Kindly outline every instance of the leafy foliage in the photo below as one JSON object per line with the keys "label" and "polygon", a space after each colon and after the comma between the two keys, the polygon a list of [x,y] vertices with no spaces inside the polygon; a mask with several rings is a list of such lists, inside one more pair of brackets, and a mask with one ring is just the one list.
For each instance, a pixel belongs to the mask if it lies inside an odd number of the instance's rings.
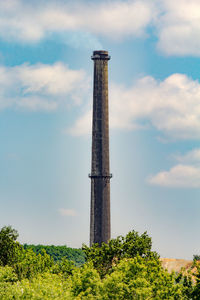
{"label": "leafy foliage", "polygon": [[194,275],[196,284],[194,286],[192,293],[192,299],[196,300],[200,299],[200,266],[199,261],[195,261],[194,264],[194,265],[196,268],[196,269],[193,274]]}
{"label": "leafy foliage", "polygon": [[158,255],[154,252],[151,251],[152,244],[151,239],[145,231],[141,236],[135,231],[131,231],[124,237],[120,236],[115,239],[111,239],[108,244],[102,243],[101,247],[97,244],[93,244],[91,248],[83,244],[83,250],[85,253],[87,261],[91,261],[94,265],[94,266],[99,272],[102,278],[111,270],[113,265],[114,265],[124,258],[133,258],[138,255],[142,257],[148,257],[149,255],[153,255],[158,258]]}
{"label": "leafy foliage", "polygon": [[47,254],[51,256],[54,260],[56,262],[60,261],[63,259],[67,259],[75,262],[75,265],[79,266],[85,263],[85,257],[84,252],[80,249],[75,249],[65,246],[44,245],[32,245],[24,244],[24,249],[26,250],[31,249],[37,254],[41,253],[44,249],[45,250]]}
{"label": "leafy foliage", "polygon": [[57,274],[61,274],[66,278],[68,278],[71,274],[72,276],[73,270],[77,269],[76,268],[75,265],[73,261],[70,261],[66,259],[62,259],[62,261],[60,261],[55,264],[54,265],[51,271],[52,273]]}
{"label": "leafy foliage", "polygon": [[38,274],[36,278],[35,276],[32,280],[24,279],[13,284],[8,283],[3,285],[0,282],[0,300],[17,299],[23,299],[44,300],[55,299],[57,300],[72,299],[66,282],[63,282],[62,276],[53,274],[48,272],[46,273]]}
{"label": "leafy foliage", "polygon": [[161,267],[159,260],[154,257],[142,257],[138,255],[133,258],[121,260],[119,264],[115,267],[112,273],[103,280],[103,285],[101,295],[103,295],[103,299],[156,299],[158,300],[163,299],[184,299],[184,297],[181,285],[175,283],[175,279],[173,274],[170,274]]}
{"label": "leafy foliage", "polygon": [[0,282],[8,282],[12,283],[17,281],[18,279],[18,278],[12,267],[6,266],[4,267],[0,267]]}
{"label": "leafy foliage", "polygon": [[200,255],[193,255],[193,261],[200,261]]}
{"label": "leafy foliage", "polygon": [[[4,300],[11,299],[31,299],[36,300],[55,299],[59,300],[70,299],[82,300],[83,299],[111,300],[124,299],[136,299],[140,300],[147,299],[164,300],[168,299],[175,300],[195,300],[200,299],[200,263],[195,259],[195,269],[191,275],[169,273],[162,268],[158,254],[151,251],[151,239],[146,232],[141,235],[134,231],[130,232],[124,237],[121,236],[112,240],[107,244],[102,244],[101,247],[94,245],[90,248],[85,245],[83,248],[87,258],[87,262],[78,267],[74,262],[65,258],[54,260],[41,246],[37,253],[30,247],[22,247],[16,240],[18,235],[16,231],[10,227],[3,227],[0,233],[1,241],[0,245],[2,250],[1,256],[2,266],[0,266],[0,299]],[[9,249],[7,256],[5,249]],[[50,246],[53,252],[53,246]],[[12,259],[11,254],[14,255]]]}
{"label": "leafy foliage", "polygon": [[90,263],[82,266],[81,268],[74,270],[71,279],[70,292],[71,290],[71,296],[76,299],[103,299],[101,298],[100,297],[100,288],[101,282],[100,277],[98,273],[94,268],[92,264]]}
{"label": "leafy foliage", "polygon": [[49,270],[54,264],[53,259],[44,251],[40,254],[37,255],[30,249],[26,251],[24,249],[18,262],[13,265],[13,268],[19,279],[20,280],[24,278],[28,278],[28,279],[32,278],[38,274],[38,273],[42,273]]}
{"label": "leafy foliage", "polygon": [[0,265],[4,265],[3,266],[7,265],[11,265],[17,261],[22,251],[22,247],[16,240],[18,236],[18,232],[10,226],[5,226],[1,229],[0,234]]}

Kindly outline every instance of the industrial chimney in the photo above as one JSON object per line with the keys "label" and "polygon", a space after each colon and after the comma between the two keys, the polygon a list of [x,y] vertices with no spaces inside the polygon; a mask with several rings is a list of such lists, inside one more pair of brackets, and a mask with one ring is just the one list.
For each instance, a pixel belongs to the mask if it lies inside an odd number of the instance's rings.
{"label": "industrial chimney", "polygon": [[109,120],[108,97],[108,60],[110,60],[110,56],[108,55],[108,51],[104,51],[94,51],[91,58],[94,62],[94,71],[93,94],[93,114],[92,137],[92,159],[91,174],[88,175],[91,179],[91,197],[90,220],[90,246],[94,243],[101,245],[102,242],[109,243],[111,229],[110,222],[110,178],[113,176],[110,174],[109,157]]}

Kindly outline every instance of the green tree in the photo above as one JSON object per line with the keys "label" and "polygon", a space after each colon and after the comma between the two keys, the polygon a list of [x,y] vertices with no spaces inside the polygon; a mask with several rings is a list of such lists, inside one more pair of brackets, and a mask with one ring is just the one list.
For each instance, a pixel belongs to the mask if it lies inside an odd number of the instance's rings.
{"label": "green tree", "polygon": [[7,265],[13,265],[18,259],[23,248],[20,244],[16,241],[18,237],[18,232],[10,226],[5,226],[1,229],[0,234],[0,264],[4,266]]}
{"label": "green tree", "polygon": [[74,262],[66,259],[62,259],[62,260],[57,262],[52,268],[51,272],[54,274],[62,274],[65,279],[69,277],[71,274],[72,276],[73,270],[77,269],[76,268]]}
{"label": "green tree", "polygon": [[0,300],[16,299],[20,299],[43,300],[48,300],[52,299],[57,300],[66,300],[75,299],[70,296],[70,291],[67,283],[63,281],[63,279],[61,275],[52,274],[48,272],[40,274],[30,280],[26,279],[21,279],[23,280],[13,283],[15,284],[7,283],[0,283]]}
{"label": "green tree", "polygon": [[71,293],[72,299],[82,300],[83,299],[102,299],[100,293],[100,288],[101,282],[100,277],[98,273],[94,268],[92,264],[93,263],[86,263],[81,267],[74,270],[71,277],[70,291]]}
{"label": "green tree", "polygon": [[154,257],[156,256],[142,257],[138,255],[133,258],[122,259],[119,264],[113,267],[113,272],[109,275],[106,276],[103,280],[101,288],[101,299],[107,300],[108,299],[131,299],[140,300],[144,299],[167,300],[165,299],[178,300],[187,299],[184,295],[183,289],[181,284],[176,283],[174,273],[170,274],[165,270],[162,267],[159,260]]}
{"label": "green tree", "polygon": [[17,281],[18,279],[18,278],[12,267],[8,266],[2,267],[1,265],[0,267],[0,283],[3,282],[10,282],[12,283]]}
{"label": "green tree", "polygon": [[[2,259],[0,270],[0,299],[4,300],[11,299],[60,299],[58,300],[71,299],[81,300],[83,299],[112,300],[123,299],[144,300],[148,299],[163,300],[167,299],[172,300],[195,300],[200,299],[200,266],[199,262],[195,260],[196,268],[192,277],[186,273],[179,274],[169,273],[162,268],[159,257],[156,253],[151,251],[151,239],[146,232],[141,235],[134,231],[130,232],[124,237],[121,236],[112,240],[107,244],[102,244],[100,248],[97,243],[90,248],[86,246],[83,247],[87,257],[88,262],[80,267],[75,266],[74,262],[65,259],[54,261],[52,257],[46,253],[44,249],[38,248],[38,254],[28,247],[25,251],[16,240],[18,236],[18,232],[10,227],[5,227],[0,231],[2,252],[0,252]],[[62,256],[60,250],[53,246],[50,246],[49,250]],[[8,256],[5,249],[9,249],[10,244],[11,249]],[[67,249],[62,248],[63,252]]]}
{"label": "green tree", "polygon": [[200,264],[198,260],[196,260],[195,262],[194,260],[194,265],[196,268],[196,269],[193,273],[194,278],[195,282],[194,289],[193,287],[192,298],[190,299],[199,300],[200,298]]}
{"label": "green tree", "polygon": [[17,263],[13,265],[13,268],[18,277],[19,281],[20,280],[24,278],[28,278],[29,279],[34,277],[39,273],[43,273],[47,271],[50,271],[54,264],[53,258],[46,254],[45,250],[43,250],[40,255],[40,252],[38,255],[35,253],[30,249],[25,251],[23,248],[23,251],[18,259]]}
{"label": "green tree", "polygon": [[82,248],[85,253],[87,261],[91,261],[102,277],[103,277],[111,270],[113,265],[117,264],[121,259],[126,258],[133,258],[137,255],[144,257],[148,257],[149,255],[153,255],[158,258],[158,255],[154,252],[151,251],[152,243],[151,239],[145,231],[141,236],[138,232],[134,231],[129,232],[125,237],[120,236],[115,239],[111,239],[108,244],[102,243],[101,247],[97,244],[93,244],[92,247],[88,247],[84,244]]}
{"label": "green tree", "polygon": [[193,256],[193,261],[200,261],[200,255],[196,255],[198,254],[194,255]]}

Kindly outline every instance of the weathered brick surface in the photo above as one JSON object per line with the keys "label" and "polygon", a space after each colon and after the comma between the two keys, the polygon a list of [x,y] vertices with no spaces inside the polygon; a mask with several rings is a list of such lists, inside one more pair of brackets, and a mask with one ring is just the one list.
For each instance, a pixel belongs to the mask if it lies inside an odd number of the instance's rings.
{"label": "weathered brick surface", "polygon": [[107,51],[94,51],[93,53],[92,60],[94,60],[94,72],[93,95],[93,116],[92,139],[92,155],[91,180],[91,201],[90,224],[90,245],[97,243],[101,244],[103,242],[107,243],[110,238],[110,179],[109,156],[109,134],[108,89],[108,61],[110,58]]}

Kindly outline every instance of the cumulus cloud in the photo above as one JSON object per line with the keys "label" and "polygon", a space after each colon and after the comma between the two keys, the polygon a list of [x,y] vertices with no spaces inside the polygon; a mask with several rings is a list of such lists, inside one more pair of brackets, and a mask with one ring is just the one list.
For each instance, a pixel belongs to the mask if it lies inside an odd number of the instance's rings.
{"label": "cumulus cloud", "polygon": [[126,36],[140,36],[144,34],[146,26],[150,23],[154,15],[155,8],[153,2],[145,0],[123,1],[106,1],[93,3],[80,1],[74,3],[70,1],[66,2],[61,1],[50,1],[46,2],[36,1],[32,2],[23,0],[9,0],[0,2],[0,37],[7,40],[16,40],[26,42],[37,42],[50,34],[54,33],[71,32],[73,37],[67,37],[66,42],[73,43],[73,38],[77,46],[77,36],[73,33],[77,31],[84,36],[92,47],[99,45],[99,43],[92,34],[108,36],[110,38],[122,38]]}
{"label": "cumulus cloud", "polygon": [[181,165],[181,164],[175,166],[168,171],[164,171],[160,172],[154,176],[150,177],[148,181],[149,181],[150,184],[163,186],[166,187],[188,188],[199,188],[200,186],[200,168],[194,166],[188,165]]}
{"label": "cumulus cloud", "polygon": [[158,31],[158,39],[159,37],[158,47],[161,51],[168,55],[180,55],[182,56],[187,55],[191,55],[200,56],[200,0],[189,0],[191,1],[183,0],[176,1],[172,0],[162,0],[161,3],[161,13],[157,19],[155,25]]}
{"label": "cumulus cloud", "polygon": [[61,216],[67,216],[74,217],[78,215],[79,214],[75,211],[77,210],[72,209],[68,209],[62,208],[58,210],[58,211]]}
{"label": "cumulus cloud", "polygon": [[[129,88],[114,84],[111,85],[110,94],[110,124],[111,128],[131,130],[139,128],[147,128],[151,126],[164,133],[167,137],[175,139],[200,139],[200,83],[182,74],[174,74],[162,81],[159,81],[151,77],[145,77],[138,80]],[[90,131],[91,125],[91,112],[86,112],[82,117],[77,120],[75,124],[70,130],[71,134],[81,135]]]}
{"label": "cumulus cloud", "polygon": [[200,4],[199,0],[181,0],[177,1],[171,0],[121,0],[101,1],[97,2],[87,1],[64,1],[60,0],[42,1],[8,0],[6,1],[0,1],[0,38],[7,41],[16,41],[26,43],[36,43],[45,38],[54,37],[60,38],[65,43],[74,47],[99,48],[103,48],[98,38],[102,36],[110,38],[114,40],[120,41],[128,37],[143,37],[147,36],[148,28],[152,26],[154,34],[158,37],[158,48],[164,53],[168,55],[193,55],[200,56]]}
{"label": "cumulus cloud", "polygon": [[60,105],[68,105],[72,103],[77,105],[81,102],[88,90],[89,82],[85,72],[81,70],[71,70],[68,66],[61,63],[55,63],[54,65],[50,65],[38,63],[34,65],[25,64],[13,67],[0,66],[0,109],[10,107],[21,108],[31,110],[40,110],[49,111],[57,109]]}
{"label": "cumulus cloud", "polygon": [[182,163],[186,163],[186,164],[190,163],[195,164],[193,163],[198,164],[200,164],[200,149],[198,148],[196,149],[194,149],[183,155],[174,155],[174,158],[178,161]]}
{"label": "cumulus cloud", "polygon": [[157,185],[166,187],[179,188],[199,188],[200,186],[200,149],[198,148],[190,151],[183,155],[177,155],[173,157],[178,161],[178,164],[172,167],[170,170],[166,171],[162,171],[148,178],[148,182],[153,185]]}
{"label": "cumulus cloud", "polygon": [[66,130],[65,133],[72,134],[70,135],[78,136],[85,135],[91,132],[92,126],[92,110],[89,110],[80,118],[75,122],[74,126]]}

